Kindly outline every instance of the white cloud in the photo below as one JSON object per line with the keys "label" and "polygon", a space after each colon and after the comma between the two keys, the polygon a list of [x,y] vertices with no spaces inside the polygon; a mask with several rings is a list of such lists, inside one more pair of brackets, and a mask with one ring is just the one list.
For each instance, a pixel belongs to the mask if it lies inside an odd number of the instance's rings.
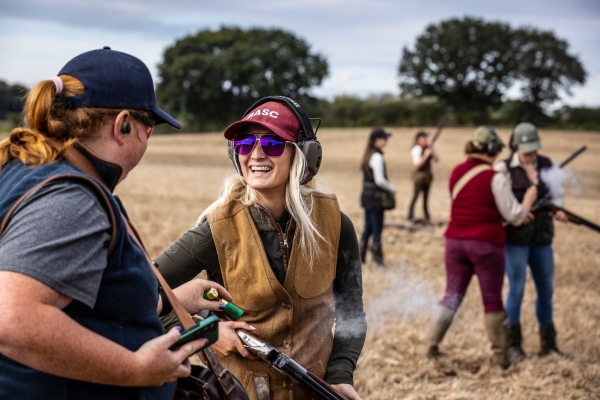
{"label": "white cloud", "polygon": [[307,40],[314,50],[324,55],[329,61],[330,75],[313,93],[330,98],[343,93],[366,95],[383,92],[398,93],[397,69],[403,46],[413,47],[416,36],[430,23],[437,23],[443,19],[468,15],[509,22],[514,26],[530,25],[555,31],[558,37],[568,39],[572,53],[579,55],[590,75],[586,87],[574,89],[574,97],[564,99],[569,104],[600,105],[600,56],[597,51],[600,41],[600,3],[586,0],[531,2],[512,0],[500,2],[424,0],[395,1],[391,0],[267,0],[259,2],[203,0],[166,1],[162,0],[55,0],[2,0],[0,6],[0,79],[15,82],[33,83],[54,74],[72,57],[85,51],[109,45],[115,49],[131,53],[144,61],[156,77],[157,65],[161,60],[163,50],[184,35],[208,28],[215,29],[222,25],[278,27],[288,30]]}

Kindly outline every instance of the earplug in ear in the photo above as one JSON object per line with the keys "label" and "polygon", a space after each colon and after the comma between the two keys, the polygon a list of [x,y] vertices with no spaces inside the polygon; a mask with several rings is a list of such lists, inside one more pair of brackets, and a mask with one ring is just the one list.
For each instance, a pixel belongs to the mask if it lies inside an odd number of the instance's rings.
{"label": "earplug in ear", "polygon": [[131,125],[129,121],[124,121],[122,124],[120,129],[121,133],[125,134],[129,134],[131,131]]}

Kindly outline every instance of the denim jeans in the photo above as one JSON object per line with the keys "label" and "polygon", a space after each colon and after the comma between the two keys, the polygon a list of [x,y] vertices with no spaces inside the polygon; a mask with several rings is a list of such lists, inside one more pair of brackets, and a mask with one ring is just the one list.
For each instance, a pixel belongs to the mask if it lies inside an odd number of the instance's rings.
{"label": "denim jeans", "polygon": [[383,227],[384,215],[384,210],[381,208],[376,208],[378,209],[365,210],[365,227],[360,241],[367,243],[371,235],[373,238],[372,243],[381,243],[381,236]]}
{"label": "denim jeans", "polygon": [[509,290],[505,308],[508,315],[509,325],[516,323],[520,321],[521,306],[524,294],[527,274],[526,270],[529,264],[531,273],[537,291],[536,308],[535,310],[538,321],[540,327],[545,326],[553,322],[552,313],[553,280],[554,270],[554,262],[552,245],[546,245],[540,246],[532,244],[530,245],[506,245],[506,269],[509,285]]}

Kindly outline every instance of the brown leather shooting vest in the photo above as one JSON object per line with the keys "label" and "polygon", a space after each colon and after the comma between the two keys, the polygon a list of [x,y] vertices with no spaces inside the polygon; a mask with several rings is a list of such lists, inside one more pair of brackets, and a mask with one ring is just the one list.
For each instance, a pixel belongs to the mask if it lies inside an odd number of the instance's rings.
{"label": "brown leather shooting vest", "polygon": [[[242,319],[258,329],[251,333],[268,342],[318,376],[323,378],[333,345],[334,304],[333,290],[341,225],[340,209],[335,195],[313,194],[314,203],[311,219],[326,241],[316,238],[320,252],[311,269],[300,248],[300,237],[295,234],[283,286],[279,283],[269,263],[258,231],[248,207],[237,201],[231,202],[214,210],[207,217],[215,244],[225,287],[233,297],[234,301],[244,312]],[[254,377],[265,377],[270,389],[272,399],[309,399],[291,380],[261,360],[248,360],[236,353],[219,361],[240,379],[252,399],[256,398]]]}
{"label": "brown leather shooting vest", "polygon": [[[413,172],[412,178],[415,183],[420,184],[430,184],[433,179],[432,169],[431,164],[432,156],[430,156],[424,164],[420,168],[416,168]],[[425,149],[422,148],[422,154],[424,153]]]}

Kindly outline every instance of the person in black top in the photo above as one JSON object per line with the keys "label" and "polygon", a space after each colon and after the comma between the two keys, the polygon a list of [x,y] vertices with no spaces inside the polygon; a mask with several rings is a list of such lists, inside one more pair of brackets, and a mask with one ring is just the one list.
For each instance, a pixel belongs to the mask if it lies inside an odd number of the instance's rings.
{"label": "person in black top", "polygon": [[[521,306],[525,289],[527,264],[529,265],[538,295],[536,302],[536,314],[539,324],[541,345],[540,356],[559,352],[556,342],[556,334],[552,313],[554,262],[552,243],[554,235],[553,219],[563,222],[569,221],[562,210],[551,216],[547,209],[540,208],[530,217],[531,221],[515,228],[506,226],[506,269],[509,285],[509,291],[505,306],[508,316],[508,354],[513,364],[526,358],[522,345],[522,336],[520,322]],[[557,167],[552,160],[537,153],[541,148],[541,142],[536,128],[533,124],[525,122],[516,126],[511,139],[511,145],[514,151],[511,157],[496,164],[495,169],[506,174],[511,184],[513,193],[519,201],[523,199],[526,189],[533,184],[538,186],[538,199],[546,199],[563,207],[562,193],[550,190],[549,180],[553,179],[551,171]]]}
{"label": "person in black top", "polygon": [[[374,261],[379,265],[384,265],[384,259],[381,240],[384,218],[384,211],[395,205],[394,197],[396,192],[395,186],[388,181],[383,155],[383,151],[391,134],[380,128],[372,128],[361,164],[361,169],[363,173],[363,189],[361,195],[361,205],[365,210],[365,227],[359,243],[361,263],[365,263],[369,240],[372,236],[372,243],[371,248]],[[386,204],[386,200],[392,204]]]}

